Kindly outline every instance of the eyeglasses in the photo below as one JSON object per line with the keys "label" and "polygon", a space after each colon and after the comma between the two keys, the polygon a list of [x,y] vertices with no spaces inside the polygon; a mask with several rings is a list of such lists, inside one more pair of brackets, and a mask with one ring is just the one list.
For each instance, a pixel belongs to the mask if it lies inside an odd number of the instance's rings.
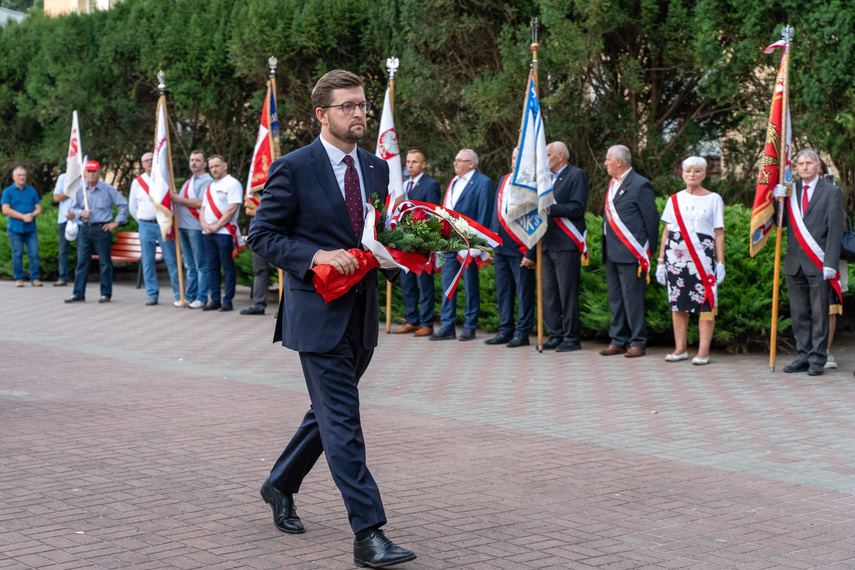
{"label": "eyeglasses", "polygon": [[371,108],[371,104],[367,100],[357,104],[356,103],[348,102],[342,104],[334,105],[329,105],[323,108],[341,107],[342,112],[346,115],[351,115],[357,107],[365,114],[369,112]]}
{"label": "eyeglasses", "polygon": [[454,159],[453,163],[458,163],[473,162],[471,159]]}

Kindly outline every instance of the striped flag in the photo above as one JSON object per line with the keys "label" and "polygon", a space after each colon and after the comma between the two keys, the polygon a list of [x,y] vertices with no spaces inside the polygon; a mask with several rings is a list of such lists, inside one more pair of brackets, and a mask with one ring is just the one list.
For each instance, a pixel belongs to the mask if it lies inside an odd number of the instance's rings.
{"label": "striped flag", "polygon": [[267,83],[267,90],[264,103],[256,142],[251,160],[248,181],[246,187],[246,199],[258,206],[260,198],[258,194],[262,191],[268,178],[269,168],[275,157],[279,155],[279,142],[278,119],[275,95],[272,83],[269,79]]}
{"label": "striped flag", "polygon": [[170,194],[170,189],[174,189],[174,182],[172,178],[171,155],[167,125],[167,116],[165,96],[162,95],[159,100],[157,109],[156,128],[151,176],[152,182],[148,195],[156,210],[156,217],[163,238],[173,239],[173,215]]}

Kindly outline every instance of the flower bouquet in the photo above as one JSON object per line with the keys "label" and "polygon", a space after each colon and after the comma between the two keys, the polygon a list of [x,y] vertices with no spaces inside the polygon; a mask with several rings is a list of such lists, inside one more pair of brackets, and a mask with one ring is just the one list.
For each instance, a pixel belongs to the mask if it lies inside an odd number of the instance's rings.
{"label": "flower bouquet", "polygon": [[412,271],[419,275],[424,271],[434,253],[452,251],[464,251],[464,257],[457,275],[445,293],[449,297],[453,294],[463,270],[467,264],[470,250],[490,251],[490,247],[501,245],[501,238],[475,221],[452,210],[428,203],[410,200],[404,200],[390,207],[389,197],[383,204],[375,192],[367,206],[367,212],[362,238],[362,246],[366,249],[349,249],[359,262],[359,269],[351,275],[343,275],[330,265],[315,266],[313,280],[317,291],[327,303],[343,295],[361,280],[369,270],[376,268]]}

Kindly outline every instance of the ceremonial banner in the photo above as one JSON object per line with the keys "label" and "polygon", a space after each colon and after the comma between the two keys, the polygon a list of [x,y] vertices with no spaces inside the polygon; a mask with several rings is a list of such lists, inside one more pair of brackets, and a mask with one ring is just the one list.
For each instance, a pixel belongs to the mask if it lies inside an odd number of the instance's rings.
{"label": "ceremonial banner", "polygon": [[279,156],[279,143],[278,120],[275,93],[271,79],[267,83],[267,90],[262,111],[262,115],[255,146],[250,164],[249,176],[246,188],[246,198],[257,206],[260,199],[258,195],[262,190],[268,178],[269,168],[275,156]]}
{"label": "ceremonial banner", "polygon": [[389,183],[390,211],[406,198],[403,187],[402,167],[398,142],[395,130],[393,114],[390,97],[390,91],[387,87],[385,95],[375,155],[386,161],[389,167]]}
{"label": "ceremonial banner", "polygon": [[534,77],[530,74],[527,86],[526,100],[523,112],[518,156],[504,206],[504,217],[507,222],[510,232],[529,248],[534,247],[546,231],[546,210],[554,203],[552,175],[549,168],[543,122]]}
{"label": "ceremonial banner", "polygon": [[[765,149],[750,222],[750,256],[755,256],[765,245],[773,225],[774,204],[773,191],[777,184],[793,184],[790,157],[792,132],[789,111],[789,70],[790,42],[782,40],[764,49],[766,54],[772,53],[779,47],[784,47],[776,80],[766,137]],[[782,140],[784,144],[783,156],[781,156]]]}
{"label": "ceremonial banner", "polygon": [[164,239],[173,239],[174,235],[173,228],[173,218],[170,191],[174,186],[171,174],[171,154],[167,127],[166,106],[165,97],[161,96],[158,102],[154,151],[151,175],[152,183],[148,193],[149,198],[155,207],[157,221]]}
{"label": "ceremonial banner", "polygon": [[83,166],[81,142],[78,120],[78,115],[75,109],[73,113],[72,125],[66,162],[66,175],[63,193],[71,199],[75,199],[78,191],[83,187]]}

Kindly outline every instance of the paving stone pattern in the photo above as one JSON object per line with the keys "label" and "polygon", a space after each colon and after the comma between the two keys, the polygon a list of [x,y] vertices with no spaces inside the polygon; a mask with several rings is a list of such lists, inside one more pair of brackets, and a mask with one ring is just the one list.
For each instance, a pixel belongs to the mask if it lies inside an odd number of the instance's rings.
{"label": "paving stone pattern", "polygon": [[[696,568],[855,568],[855,357],[845,341],[835,348],[839,369],[816,378],[779,372],[793,357],[781,354],[777,373],[769,373],[767,354],[740,356],[714,353],[709,367],[662,361],[667,348],[653,348],[644,358],[601,357],[598,343],[584,343],[583,351],[561,354],[486,346],[481,332],[475,342],[441,341],[384,335],[360,390],[369,466],[380,486],[388,516],[387,535],[420,555],[407,569]],[[257,490],[309,405],[296,353],[272,344],[275,304],[261,317],[144,306],[145,292],[119,282],[111,304],[62,304],[70,288],[18,288],[4,280],[0,292],[0,568],[351,569],[352,539],[343,504],[323,461],[319,461],[295,499],[308,532],[294,536],[278,532]],[[250,305],[248,289],[239,288],[236,310]]]}

